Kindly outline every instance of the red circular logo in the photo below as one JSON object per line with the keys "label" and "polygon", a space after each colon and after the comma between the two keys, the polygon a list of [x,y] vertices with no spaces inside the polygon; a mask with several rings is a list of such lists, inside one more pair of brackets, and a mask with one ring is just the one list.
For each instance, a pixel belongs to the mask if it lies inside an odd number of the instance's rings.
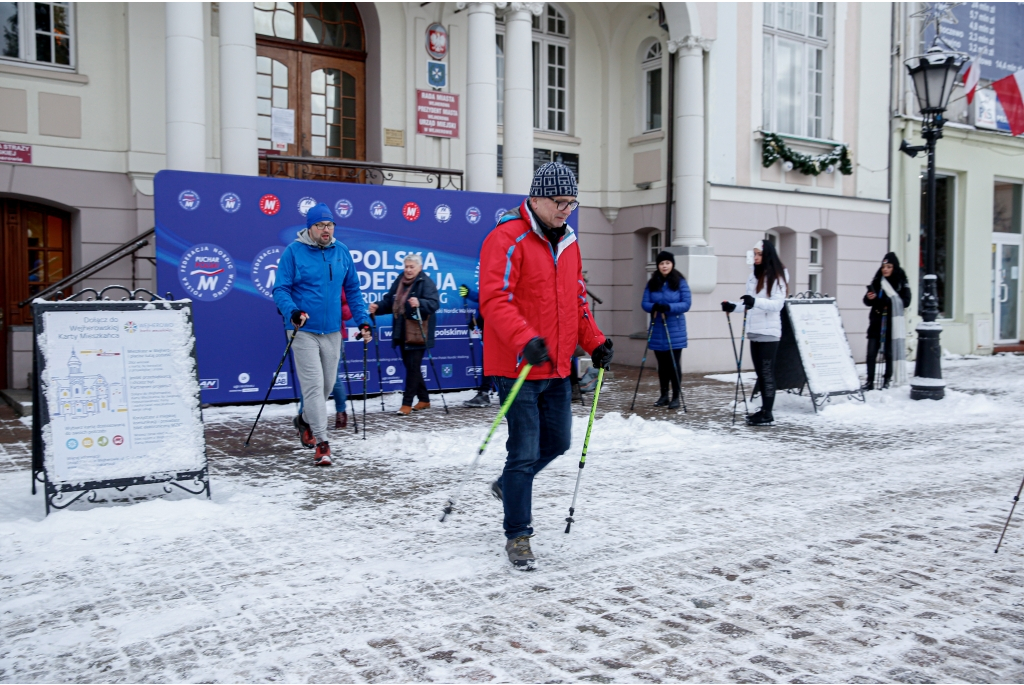
{"label": "red circular logo", "polygon": [[119,435],[115,435],[112,440],[115,445],[122,445],[124,441],[123,437]]}
{"label": "red circular logo", "polygon": [[281,209],[281,203],[279,198],[272,194],[267,194],[262,196],[259,202],[259,208],[264,214],[269,216],[274,215]]}
{"label": "red circular logo", "polygon": [[403,207],[402,214],[405,219],[409,221],[416,221],[420,215],[420,207],[414,202],[407,202]]}

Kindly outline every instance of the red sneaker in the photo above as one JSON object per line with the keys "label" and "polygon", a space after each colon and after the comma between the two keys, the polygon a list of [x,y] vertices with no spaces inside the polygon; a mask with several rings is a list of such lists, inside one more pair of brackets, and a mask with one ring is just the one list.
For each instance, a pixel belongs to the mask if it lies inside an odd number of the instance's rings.
{"label": "red sneaker", "polygon": [[303,447],[310,448],[314,448],[316,445],[315,439],[308,424],[302,419],[301,415],[297,415],[293,421],[293,424],[297,430]]}
{"label": "red sneaker", "polygon": [[330,447],[328,442],[324,441],[316,445],[316,448],[314,460],[314,465],[319,466],[328,466],[332,465]]}

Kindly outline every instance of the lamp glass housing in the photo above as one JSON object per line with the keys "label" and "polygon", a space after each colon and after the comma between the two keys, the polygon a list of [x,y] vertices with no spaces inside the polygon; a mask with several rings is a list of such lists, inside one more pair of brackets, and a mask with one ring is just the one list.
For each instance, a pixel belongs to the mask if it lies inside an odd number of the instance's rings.
{"label": "lamp glass housing", "polygon": [[964,63],[968,60],[968,56],[962,53],[948,52],[934,45],[926,54],[907,59],[905,64],[914,86],[920,109],[923,114],[935,114],[943,112],[947,107],[955,83],[956,77]]}

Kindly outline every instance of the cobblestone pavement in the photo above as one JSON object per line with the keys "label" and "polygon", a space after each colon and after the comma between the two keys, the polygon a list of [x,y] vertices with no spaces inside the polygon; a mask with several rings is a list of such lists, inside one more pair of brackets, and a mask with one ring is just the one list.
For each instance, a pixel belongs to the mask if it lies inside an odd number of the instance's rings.
{"label": "cobblestone pavement", "polygon": [[573,448],[537,478],[534,509],[539,570],[526,574],[510,570],[503,554],[499,505],[484,492],[501,465],[503,437],[498,435],[455,516],[442,526],[436,519],[496,410],[466,410],[449,394],[450,416],[439,407],[404,420],[381,412],[377,398],[368,402],[367,441],[349,431],[331,443],[344,454],[332,469],[312,468],[311,452],[294,447],[289,406],[270,407],[249,451],[240,448],[255,412],[252,408],[211,408],[205,412],[214,501],[141,491],[91,505],[79,503],[44,520],[41,496],[29,497],[29,429],[4,406],[0,415],[0,682],[123,681],[781,682],[1024,682],[1024,511],[1020,511],[998,556],[991,553],[1024,469],[1024,356],[946,362],[950,394],[942,403],[911,403],[900,390],[870,394],[866,405],[839,398],[816,417],[807,398],[781,397],[774,428],[730,427],[732,384],[691,375],[685,381],[687,413],[653,409],[654,373],[641,385],[637,416],[626,418],[637,370],[618,366],[603,392],[572,534],[563,533],[588,408],[576,404]]}

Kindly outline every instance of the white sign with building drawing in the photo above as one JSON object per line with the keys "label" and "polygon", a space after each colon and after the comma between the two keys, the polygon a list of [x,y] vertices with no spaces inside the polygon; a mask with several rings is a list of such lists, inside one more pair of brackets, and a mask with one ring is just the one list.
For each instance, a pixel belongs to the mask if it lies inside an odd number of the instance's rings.
{"label": "white sign with building drawing", "polygon": [[188,308],[175,309],[154,304],[152,309],[98,311],[94,309],[46,311],[38,344],[44,366],[41,377],[48,418],[43,430],[45,468],[50,482],[98,481],[201,470],[206,462],[195,360],[192,352],[195,345]]}

